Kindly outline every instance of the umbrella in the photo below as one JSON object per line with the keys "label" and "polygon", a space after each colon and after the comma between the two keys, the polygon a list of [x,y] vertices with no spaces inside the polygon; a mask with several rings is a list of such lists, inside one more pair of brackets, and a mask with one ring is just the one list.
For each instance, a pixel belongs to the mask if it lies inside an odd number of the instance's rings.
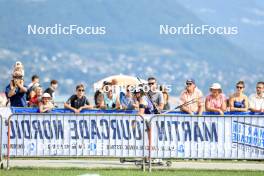
{"label": "umbrella", "polygon": [[[137,78],[137,77],[127,75],[123,75],[121,74],[119,75],[115,75],[104,78],[100,80],[93,84],[93,86],[95,90],[102,87],[104,81],[106,81],[111,82],[114,78],[117,82],[117,85],[123,86],[132,85],[136,85],[140,84],[140,82]],[[141,83],[147,83],[147,81],[141,79]]]}

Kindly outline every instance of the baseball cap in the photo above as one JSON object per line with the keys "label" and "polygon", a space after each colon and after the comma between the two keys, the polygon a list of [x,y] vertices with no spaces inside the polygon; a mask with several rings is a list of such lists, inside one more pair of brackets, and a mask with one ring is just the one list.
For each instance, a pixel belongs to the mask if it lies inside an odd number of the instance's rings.
{"label": "baseball cap", "polygon": [[186,83],[191,83],[195,84],[195,80],[191,78],[192,79],[188,79],[187,78]]}

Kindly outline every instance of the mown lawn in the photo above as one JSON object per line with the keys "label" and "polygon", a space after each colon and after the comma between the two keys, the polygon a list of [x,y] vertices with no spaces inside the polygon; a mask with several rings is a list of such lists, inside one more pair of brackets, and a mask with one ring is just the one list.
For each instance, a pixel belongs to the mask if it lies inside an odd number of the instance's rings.
{"label": "mown lawn", "polygon": [[0,176],[56,176],[87,176],[92,175],[113,176],[148,176],[146,175],[156,176],[160,175],[165,176],[230,176],[264,176],[264,172],[262,171],[233,171],[203,170],[153,170],[152,173],[144,172],[143,172],[139,170],[121,169],[102,169],[98,170],[84,169],[56,169],[46,168],[48,169],[42,168],[39,169],[35,168],[13,168],[9,171],[5,170],[0,170]]}

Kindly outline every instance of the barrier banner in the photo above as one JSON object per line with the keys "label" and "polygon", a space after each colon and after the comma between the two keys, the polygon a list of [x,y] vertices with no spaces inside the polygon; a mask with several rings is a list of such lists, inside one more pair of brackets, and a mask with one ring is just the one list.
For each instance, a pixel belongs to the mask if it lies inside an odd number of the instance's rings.
{"label": "barrier banner", "polygon": [[[45,156],[61,156],[70,157],[74,156],[78,157],[85,156],[96,156],[119,157],[140,157],[144,156],[147,150],[144,150],[144,138],[147,138],[144,121],[139,116],[133,115],[108,115],[98,114],[94,115],[90,114],[82,115],[68,114],[23,114],[19,115],[15,114],[10,117],[10,156],[25,156],[36,156],[40,157]],[[7,131],[8,127],[5,123],[4,130],[5,132],[3,136],[5,144],[3,144],[5,153],[7,149]]]}
{"label": "barrier banner", "polygon": [[154,158],[199,158],[208,159],[206,158],[215,159],[264,159],[264,116],[205,116],[201,117],[193,116],[180,116],[170,115],[164,116],[160,115],[153,118],[152,121],[152,148],[151,156]]}
{"label": "barrier banner", "polygon": [[3,146],[2,143],[3,140],[2,139],[3,123],[3,119],[1,115],[0,116],[0,164],[1,162],[3,157],[1,157],[5,154],[4,153],[2,149]]}

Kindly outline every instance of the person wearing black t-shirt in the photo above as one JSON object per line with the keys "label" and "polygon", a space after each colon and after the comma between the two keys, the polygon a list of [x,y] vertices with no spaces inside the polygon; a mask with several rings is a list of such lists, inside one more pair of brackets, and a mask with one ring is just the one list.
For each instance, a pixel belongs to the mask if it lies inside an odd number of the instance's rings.
{"label": "person wearing black t-shirt", "polygon": [[44,93],[49,93],[53,101],[54,101],[55,90],[57,89],[58,85],[58,81],[56,80],[52,80],[50,83],[50,87],[45,90]]}
{"label": "person wearing black t-shirt", "polygon": [[66,102],[65,104],[64,102],[64,107],[73,111],[76,113],[80,113],[83,109],[92,109],[93,107],[89,102],[85,95],[85,88],[83,84],[81,84],[76,86],[76,94],[72,95]]}

